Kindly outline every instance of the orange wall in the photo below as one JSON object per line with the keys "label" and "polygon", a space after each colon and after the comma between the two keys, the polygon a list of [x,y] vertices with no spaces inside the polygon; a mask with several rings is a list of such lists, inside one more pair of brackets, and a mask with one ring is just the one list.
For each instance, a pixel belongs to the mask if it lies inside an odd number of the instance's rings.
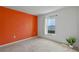
{"label": "orange wall", "polygon": [[[30,37],[38,35],[37,34],[37,16],[32,15],[18,11],[10,9],[4,7],[0,7],[0,45],[6,44],[12,42],[19,40],[23,40],[22,39]],[[17,38],[14,38],[14,34],[16,37]]]}

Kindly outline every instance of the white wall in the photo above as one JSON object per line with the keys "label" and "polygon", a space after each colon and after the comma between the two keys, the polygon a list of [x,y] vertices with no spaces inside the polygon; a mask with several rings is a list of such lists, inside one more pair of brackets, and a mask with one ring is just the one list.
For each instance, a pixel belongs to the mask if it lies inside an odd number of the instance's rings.
{"label": "white wall", "polygon": [[76,8],[77,18],[77,37],[79,40],[79,7]]}
{"label": "white wall", "polygon": [[[76,8],[74,7],[67,7],[65,8],[60,10],[47,14],[38,16],[38,35],[42,37],[49,38],[47,39],[54,40],[60,42],[66,43],[66,40],[65,39],[70,36],[74,36],[77,37],[77,18],[76,14],[77,16],[76,12]],[[51,14],[55,15],[56,13],[58,16],[56,18],[56,35],[53,35],[49,36],[51,35],[46,35],[44,34],[45,30],[45,16],[49,15]]]}
{"label": "white wall", "polygon": [[79,7],[77,5],[76,9],[76,13],[77,19],[76,17],[77,21],[77,40],[74,47],[77,47],[75,48],[79,50]]}

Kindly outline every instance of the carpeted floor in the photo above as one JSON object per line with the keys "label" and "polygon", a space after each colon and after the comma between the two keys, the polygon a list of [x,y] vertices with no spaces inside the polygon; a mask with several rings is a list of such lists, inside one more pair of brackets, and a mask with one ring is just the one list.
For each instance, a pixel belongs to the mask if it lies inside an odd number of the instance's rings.
{"label": "carpeted floor", "polygon": [[27,40],[26,40],[22,42],[16,43],[8,46],[2,47],[0,47],[0,52],[76,52],[76,50],[71,49],[65,45],[59,44],[55,42],[41,38],[35,38],[37,39]]}

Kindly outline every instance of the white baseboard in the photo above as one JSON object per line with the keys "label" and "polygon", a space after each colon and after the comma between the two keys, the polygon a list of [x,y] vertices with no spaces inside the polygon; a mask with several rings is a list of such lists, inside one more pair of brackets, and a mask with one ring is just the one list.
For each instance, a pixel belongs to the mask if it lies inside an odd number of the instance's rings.
{"label": "white baseboard", "polygon": [[31,37],[24,39],[13,42],[2,45],[0,45],[0,47],[3,47],[11,45],[17,43],[27,40],[30,40],[38,37],[39,36],[35,36]]}

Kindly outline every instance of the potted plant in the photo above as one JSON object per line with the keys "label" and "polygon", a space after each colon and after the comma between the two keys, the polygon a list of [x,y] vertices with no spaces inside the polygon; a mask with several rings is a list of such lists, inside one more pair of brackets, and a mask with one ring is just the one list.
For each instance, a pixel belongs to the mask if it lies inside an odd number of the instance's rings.
{"label": "potted plant", "polygon": [[70,37],[65,40],[68,42],[69,47],[73,48],[73,44],[76,42],[76,38],[74,37]]}

